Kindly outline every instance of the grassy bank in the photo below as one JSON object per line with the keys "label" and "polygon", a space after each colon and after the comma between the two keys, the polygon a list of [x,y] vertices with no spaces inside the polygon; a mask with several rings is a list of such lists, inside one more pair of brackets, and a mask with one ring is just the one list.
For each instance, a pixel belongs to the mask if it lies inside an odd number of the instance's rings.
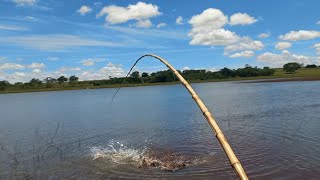
{"label": "grassy bank", "polygon": [[[274,82],[296,80],[302,81],[307,80],[320,80],[320,68],[311,68],[309,69],[305,68],[297,70],[294,74],[285,73],[282,69],[283,68],[279,68],[275,69],[275,73],[273,75],[269,76],[244,77],[240,77],[224,78],[219,79],[197,80],[189,80],[190,83],[194,83],[217,82],[230,81],[253,80],[259,80],[259,82],[263,82],[266,78],[270,83],[270,80],[275,79],[284,78],[276,81],[271,81]],[[121,84],[115,84],[95,86],[92,84],[80,84],[76,86],[70,86],[55,88],[39,88],[17,89],[7,89],[0,92],[0,94],[11,93],[35,92],[54,91],[76,90],[83,89],[89,89],[110,88],[127,87],[146,86],[169,85],[174,84],[178,84],[181,82],[164,82],[160,83],[153,83]]]}
{"label": "grassy bank", "polygon": [[203,80],[193,81],[188,81],[190,82],[197,83],[197,82],[201,83],[206,82],[214,82],[233,81],[254,80],[258,80],[277,79],[281,78],[283,82],[284,81],[288,81],[289,79],[306,80],[320,80],[320,68],[309,69],[305,68],[297,70],[295,73],[291,74],[284,72],[282,68],[276,68],[274,74],[270,76],[266,76],[246,77],[236,77],[230,78],[216,79],[201,81]]}

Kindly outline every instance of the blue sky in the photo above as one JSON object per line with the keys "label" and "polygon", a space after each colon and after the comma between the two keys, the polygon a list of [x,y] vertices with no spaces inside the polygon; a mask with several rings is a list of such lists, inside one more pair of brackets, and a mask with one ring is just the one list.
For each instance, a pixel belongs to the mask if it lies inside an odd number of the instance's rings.
{"label": "blue sky", "polygon": [[[0,5],[0,80],[6,79],[11,82],[28,81],[32,78],[44,79],[49,76],[54,77],[76,75],[82,80],[95,79],[123,76],[137,58],[146,53],[153,53],[164,57],[178,69],[199,69],[216,70],[224,67],[233,68],[238,68],[246,65],[279,67],[288,62],[298,62],[306,64],[320,64],[320,0],[283,0],[279,1],[267,0],[254,1],[250,0],[241,0],[237,1],[225,0],[178,1],[168,0],[157,1],[107,0],[94,1],[84,0],[1,0]],[[152,72],[165,69],[164,65],[155,60],[146,60],[140,63],[136,69],[140,71]]]}

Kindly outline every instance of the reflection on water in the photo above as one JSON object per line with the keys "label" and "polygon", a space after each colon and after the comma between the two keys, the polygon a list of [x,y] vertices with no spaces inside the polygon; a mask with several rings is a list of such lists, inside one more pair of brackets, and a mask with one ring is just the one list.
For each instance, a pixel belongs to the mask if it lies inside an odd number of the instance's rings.
{"label": "reflection on water", "polygon": [[[237,178],[224,153],[199,109],[181,85],[122,88],[112,104],[111,98],[116,89],[81,90],[77,91],[31,93],[0,95],[0,179],[24,179],[29,178],[56,179],[107,179],[118,178],[151,179],[157,177],[165,179],[197,179],[201,178],[232,179]],[[320,131],[319,110],[320,104],[319,81],[309,82],[255,83],[245,84],[233,82],[194,84],[192,85],[214,115],[248,174],[251,179],[319,179],[320,175]]]}

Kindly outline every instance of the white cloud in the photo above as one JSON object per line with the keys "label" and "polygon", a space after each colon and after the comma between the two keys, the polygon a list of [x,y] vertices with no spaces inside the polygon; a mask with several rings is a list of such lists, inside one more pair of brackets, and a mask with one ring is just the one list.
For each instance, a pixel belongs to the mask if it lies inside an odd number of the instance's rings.
{"label": "white cloud", "polygon": [[182,16],[178,16],[176,19],[176,24],[181,25],[183,24],[183,17]]}
{"label": "white cloud", "polygon": [[28,28],[20,26],[9,25],[5,25],[1,24],[3,25],[0,24],[0,31],[1,29],[4,30],[19,31],[24,31],[28,30]]}
{"label": "white cloud", "polygon": [[52,73],[44,72],[43,70],[39,69],[35,69],[30,72],[16,72],[9,74],[5,74],[0,77],[0,79],[2,78],[7,80],[11,83],[20,82],[28,82],[33,78],[35,78],[41,80],[45,79],[47,77],[55,77],[55,78],[59,77]]}
{"label": "white cloud", "polygon": [[46,77],[43,77],[43,73],[37,73],[29,72],[31,73],[19,72],[15,72],[11,74],[3,74],[1,78],[0,76],[0,79],[4,79],[10,82],[10,83],[21,82],[28,82],[33,78],[42,79]]}
{"label": "white cloud", "polygon": [[25,68],[25,66],[20,64],[14,63],[3,63],[5,64],[0,64],[0,70],[11,70],[16,69],[14,70],[23,69]]}
{"label": "white cloud", "polygon": [[81,65],[86,66],[91,66],[95,65],[96,61],[97,60],[91,59],[87,59],[80,62],[83,64]]}
{"label": "white cloud", "polygon": [[13,3],[14,1],[17,5],[22,6],[27,6],[25,5],[31,6],[35,5],[37,2],[37,0],[13,0]]}
{"label": "white cloud", "polygon": [[189,34],[192,38],[191,42],[189,43],[192,45],[226,45],[231,44],[236,42],[241,38],[235,33],[228,30],[222,29],[213,29],[209,32],[205,30],[206,31],[195,32],[191,31]]}
{"label": "white cloud", "polygon": [[190,70],[190,68],[186,66],[182,68],[184,69],[182,70]]}
{"label": "white cloud", "polygon": [[8,58],[4,57],[0,57],[0,63],[6,60]]}
{"label": "white cloud", "polygon": [[99,72],[104,75],[107,76],[118,77],[123,76],[125,75],[125,71],[122,69],[121,65],[117,65],[110,62],[105,67],[101,68]]}
{"label": "white cloud", "polygon": [[292,54],[288,51],[287,50],[283,50],[281,54],[276,54],[268,52],[266,52],[258,56],[257,57],[257,62],[260,62],[269,65],[273,67],[281,67],[285,64],[289,62],[296,62],[300,63],[309,64],[317,61],[318,58],[316,57],[305,56],[303,55]]}
{"label": "white cloud", "polygon": [[42,73],[42,70],[40,69],[34,69],[33,68],[32,73],[38,74]]}
{"label": "white cloud", "polygon": [[60,68],[53,73],[55,74],[62,75],[68,73],[70,73],[71,71],[71,73],[79,71],[83,70],[82,69],[78,67],[62,67]]}
{"label": "white cloud", "polygon": [[29,65],[26,67],[33,69],[40,69],[45,67],[45,64],[43,63],[33,63]]}
{"label": "white cloud", "polygon": [[97,16],[99,17],[105,15],[107,15],[105,19],[108,23],[115,24],[124,23],[130,20],[144,20],[161,15],[161,11],[160,13],[158,9],[159,9],[158,6],[151,4],[147,4],[143,2],[138,2],[138,3],[134,5],[130,5],[126,7],[117,6],[113,5],[109,6],[105,6],[99,13]]}
{"label": "white cloud", "polygon": [[152,22],[148,19],[146,20],[138,20],[136,24],[135,25],[136,27],[141,28],[150,28],[152,26]]}
{"label": "white cloud", "polygon": [[315,48],[317,52],[318,55],[320,55],[320,43],[316,43],[318,44],[314,44],[313,48]]}
{"label": "white cloud", "polygon": [[259,62],[260,62],[268,64],[268,65],[271,64],[271,65],[280,67],[282,65],[288,62],[288,60],[287,60],[289,56],[285,53],[280,54],[276,54],[268,52],[266,52],[256,57],[258,63]]}
{"label": "white cloud", "polygon": [[39,20],[38,19],[32,16],[26,16],[25,15],[24,20],[31,21],[35,22]]}
{"label": "white cloud", "polygon": [[282,54],[287,54],[287,55],[291,53],[287,50],[282,50]]}
{"label": "white cloud", "polygon": [[48,77],[56,77],[65,76],[67,77],[72,75],[76,75],[80,73],[82,69],[79,67],[61,67],[52,73],[45,75]]}
{"label": "white cloud", "polygon": [[252,51],[242,51],[244,52],[239,52],[228,56],[231,58],[237,58],[241,57],[248,58],[253,56],[256,54]]}
{"label": "white cloud", "polygon": [[228,21],[227,15],[226,17],[223,13],[223,12],[218,9],[209,8],[209,9],[204,10],[201,14],[195,15],[191,18],[189,22],[193,27],[192,31],[195,32],[201,32],[203,31],[210,32],[211,29],[219,29],[223,27]]}
{"label": "white cloud", "polygon": [[78,36],[70,35],[56,34],[58,35],[41,35],[19,36],[15,36],[1,39],[0,42],[2,41],[20,45],[23,46],[29,47],[42,50],[56,50],[77,46],[106,46],[111,47],[122,46],[121,44],[117,43],[101,41],[98,40],[86,39]]}
{"label": "white cloud", "polygon": [[301,55],[292,54],[291,57],[291,61],[293,62],[297,62],[307,64],[311,63],[313,59],[313,57],[312,57]]}
{"label": "white cloud", "polygon": [[[249,37],[242,37],[238,36],[235,32],[230,31],[223,28],[228,22],[228,17],[225,15],[218,9],[213,9],[211,8],[204,11],[200,14],[193,16],[189,22],[193,27],[188,35],[193,38],[190,42],[191,45],[201,45],[214,46],[216,45],[225,46],[225,55],[229,55],[229,52],[238,51],[242,51],[235,54],[231,55],[232,57],[241,56],[251,56],[250,51],[256,50],[260,50],[265,47],[262,42],[253,40]],[[239,24],[240,22],[239,17],[246,16],[246,14],[238,14],[240,13],[234,15],[233,24],[237,24],[236,19]],[[240,23],[245,24],[245,20]],[[247,24],[250,21],[246,21]],[[243,53],[246,52],[246,54]]]}
{"label": "white cloud", "polygon": [[43,63],[33,63],[28,65],[24,65],[15,63],[3,63],[5,64],[0,64],[0,70],[14,70],[14,69],[16,70],[28,68],[33,69],[41,69],[45,67],[45,64]]}
{"label": "white cloud", "polygon": [[233,14],[230,18],[230,20],[229,24],[232,25],[247,25],[252,24],[258,21],[257,20],[257,19],[253,18],[255,17],[252,17],[246,13],[235,13],[237,14]]}
{"label": "white cloud", "polygon": [[83,16],[84,15],[92,11],[92,10],[89,6],[83,5],[82,5],[79,10],[76,11]]}
{"label": "white cloud", "polygon": [[[17,82],[27,82],[31,80],[33,78],[37,78],[41,79],[42,78],[46,78],[43,76],[48,76],[40,69],[44,67],[44,64],[42,63],[33,63],[28,65],[24,65],[15,63],[3,63],[5,64],[0,64],[0,79],[4,79],[7,80],[12,83]],[[28,73],[26,72],[15,72],[11,74],[7,74],[11,71],[14,70],[23,70],[25,69],[28,68],[32,69],[32,71]]]}
{"label": "white cloud", "polygon": [[257,36],[262,39],[265,38],[269,37],[270,35],[270,33],[262,33]]}
{"label": "white cloud", "polygon": [[101,74],[95,72],[85,71],[83,72],[79,75],[79,80],[83,81],[84,80],[100,80],[105,78],[101,78]]}
{"label": "white cloud", "polygon": [[316,22],[316,25],[320,25],[320,20]]}
{"label": "white cloud", "polygon": [[122,77],[126,75],[126,74],[121,65],[117,65],[110,62],[104,67],[103,67],[99,70],[94,72],[86,71],[82,72],[79,76],[80,80],[94,80],[109,79],[109,77]]}
{"label": "white cloud", "polygon": [[164,23],[159,23],[156,27],[159,28],[164,27],[168,24]]}
{"label": "white cloud", "polygon": [[208,67],[210,68],[206,68],[207,71],[213,72],[217,72],[221,69],[214,67]]}
{"label": "white cloud", "polygon": [[101,62],[106,61],[104,59],[100,58],[87,58],[89,59],[85,59],[79,62],[84,66],[92,66],[96,64],[97,62]]}
{"label": "white cloud", "polygon": [[264,48],[264,44],[260,41],[256,41],[251,39],[252,38],[247,37],[243,37],[239,39],[238,42],[235,43],[230,45],[227,45],[224,50],[226,51],[224,52],[228,54],[228,52],[236,51],[253,50],[260,50]]}
{"label": "white cloud", "polygon": [[287,33],[284,35],[279,36],[280,39],[289,41],[293,41],[308,40],[318,38],[320,37],[320,31],[312,31],[304,30],[301,30],[297,31],[291,31]]}
{"label": "white cloud", "polygon": [[278,42],[275,47],[276,49],[281,50],[290,48],[292,45],[291,43],[287,42]]}
{"label": "white cloud", "polygon": [[[91,79],[89,80],[100,79],[107,79],[110,77],[108,76],[115,77],[120,77],[125,75],[125,71],[121,68],[121,65],[117,65],[110,63],[103,67],[97,70],[84,71],[79,67],[61,67],[55,71],[53,72],[46,72],[39,68],[31,70],[33,71],[27,72],[15,72],[10,74],[7,72],[3,71],[2,72],[0,68],[0,79],[4,79],[9,81],[10,83],[21,82],[29,82],[32,78],[36,78],[42,80],[46,78],[46,77],[50,77],[57,78],[63,75],[63,76],[68,77],[72,75],[75,75],[81,79],[79,80],[86,80]],[[10,67],[6,65],[5,69],[18,70],[23,69],[29,65],[23,66],[23,68],[16,64],[15,65],[11,64]],[[4,67],[1,64],[0,67]]]}
{"label": "white cloud", "polygon": [[27,75],[23,72],[15,72],[14,75],[18,77],[25,77]]}

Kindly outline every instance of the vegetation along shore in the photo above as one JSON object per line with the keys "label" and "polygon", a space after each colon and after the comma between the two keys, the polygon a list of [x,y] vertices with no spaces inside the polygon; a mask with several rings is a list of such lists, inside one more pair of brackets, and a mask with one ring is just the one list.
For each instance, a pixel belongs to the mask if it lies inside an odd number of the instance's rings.
{"label": "vegetation along shore", "polygon": [[[170,70],[161,71],[150,73],[151,74],[145,72],[141,73],[137,71],[133,72],[128,78],[120,77],[111,77],[110,79],[102,80],[80,81],[78,77],[74,76],[70,76],[69,78],[62,76],[56,79],[57,78],[48,77],[44,80],[32,79],[28,82],[23,83],[19,82],[12,84],[5,80],[0,81],[0,93],[12,93],[29,92],[52,91],[86,89],[109,88],[121,87],[145,86],[175,84],[179,83],[178,80]],[[294,81],[301,81],[320,80],[320,66],[310,65],[303,66],[302,64],[294,63],[287,63],[281,68],[272,68],[266,67],[260,68],[247,65],[245,67],[236,69],[223,68],[216,72],[204,70],[184,70],[180,73],[185,77],[185,79],[193,83],[210,82],[226,81],[257,80],[248,82],[271,82]]]}

